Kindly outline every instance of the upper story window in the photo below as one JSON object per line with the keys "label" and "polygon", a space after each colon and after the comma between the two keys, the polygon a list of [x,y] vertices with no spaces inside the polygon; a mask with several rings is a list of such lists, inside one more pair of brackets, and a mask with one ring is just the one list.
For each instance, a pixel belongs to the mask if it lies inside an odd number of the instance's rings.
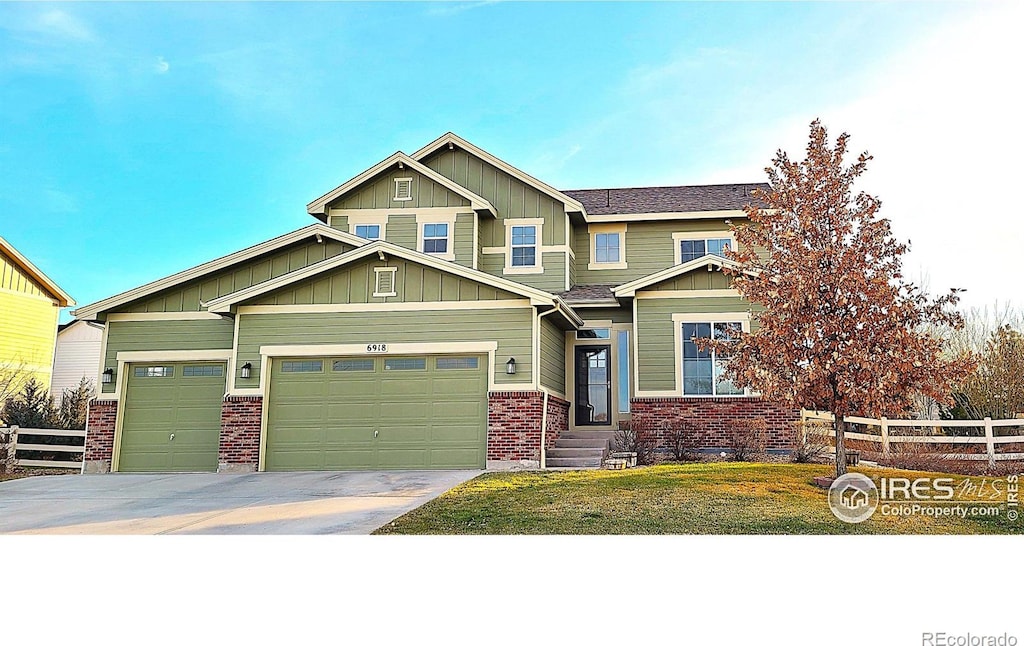
{"label": "upper story window", "polygon": [[626,223],[613,223],[609,224],[593,224],[589,226],[590,238],[590,260],[588,270],[617,269],[627,269],[625,251]]}
{"label": "upper story window", "polygon": [[395,178],[395,195],[393,199],[395,201],[408,201],[413,199],[412,194],[412,177],[407,178]]}
{"label": "upper story window", "polygon": [[536,265],[537,249],[537,235],[536,226],[531,225],[527,226],[512,226],[511,231],[512,236],[511,247],[511,266],[516,267],[532,267]]}
{"label": "upper story window", "polygon": [[354,234],[360,237],[371,240],[377,240],[381,239],[381,226],[378,224],[362,224],[354,226]]}
{"label": "upper story window", "polygon": [[448,223],[423,223],[422,246],[423,253],[442,254],[448,254],[450,246],[449,235],[450,228]]}
{"label": "upper story window", "polygon": [[726,250],[736,248],[732,236],[712,235],[697,233],[677,233],[672,235],[676,245],[675,256],[676,264],[685,263],[710,254],[726,258]]}
{"label": "upper story window", "polygon": [[510,218],[505,220],[505,242],[504,246],[505,262],[503,273],[508,274],[536,274],[543,273],[543,256],[545,249],[542,244],[544,223],[543,218]]}

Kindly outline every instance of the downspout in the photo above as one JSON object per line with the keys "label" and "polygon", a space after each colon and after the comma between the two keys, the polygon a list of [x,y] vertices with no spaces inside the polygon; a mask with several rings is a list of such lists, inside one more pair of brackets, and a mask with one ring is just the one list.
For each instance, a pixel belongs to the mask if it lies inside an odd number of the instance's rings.
{"label": "downspout", "polygon": [[560,312],[561,300],[555,300],[555,306],[553,309],[538,315],[537,319],[538,323],[538,330],[536,356],[535,368],[537,376],[537,387],[544,392],[542,416],[542,421],[540,449],[540,469],[546,469],[546,436],[548,413],[549,391],[540,384],[540,338],[541,328],[540,319],[556,312]]}

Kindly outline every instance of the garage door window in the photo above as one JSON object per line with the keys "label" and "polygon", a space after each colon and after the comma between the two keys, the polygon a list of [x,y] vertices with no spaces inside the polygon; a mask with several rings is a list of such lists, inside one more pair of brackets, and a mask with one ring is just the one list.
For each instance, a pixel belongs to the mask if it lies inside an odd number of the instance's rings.
{"label": "garage door window", "polygon": [[344,359],[333,361],[332,369],[337,372],[354,371],[374,371],[374,361],[371,359]]}
{"label": "garage door window", "polygon": [[385,359],[385,370],[426,370],[426,358],[397,358],[395,359]]}
{"label": "garage door window", "polygon": [[183,377],[218,377],[223,375],[223,367],[220,365],[188,365],[183,367]]}
{"label": "garage door window", "polygon": [[436,369],[441,370],[466,369],[474,369],[478,368],[478,357],[445,357],[436,359]]}
{"label": "garage door window", "polygon": [[281,371],[286,373],[303,372],[323,372],[323,360],[310,360],[308,361],[282,361],[281,366]]}
{"label": "garage door window", "polygon": [[173,366],[149,366],[147,367],[136,367],[134,370],[134,377],[173,377]]}

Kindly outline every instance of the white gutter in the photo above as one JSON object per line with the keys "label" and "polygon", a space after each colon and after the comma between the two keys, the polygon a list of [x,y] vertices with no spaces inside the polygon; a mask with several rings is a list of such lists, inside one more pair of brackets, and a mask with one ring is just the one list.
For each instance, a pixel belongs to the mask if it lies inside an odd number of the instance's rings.
{"label": "white gutter", "polygon": [[540,469],[546,469],[546,437],[548,410],[549,391],[540,384],[540,347],[541,343],[540,336],[540,319],[551,314],[561,311],[561,299],[555,297],[554,302],[555,307],[537,316],[537,345],[535,352],[534,371],[535,369],[537,387],[544,392],[542,416],[542,421],[540,449]]}

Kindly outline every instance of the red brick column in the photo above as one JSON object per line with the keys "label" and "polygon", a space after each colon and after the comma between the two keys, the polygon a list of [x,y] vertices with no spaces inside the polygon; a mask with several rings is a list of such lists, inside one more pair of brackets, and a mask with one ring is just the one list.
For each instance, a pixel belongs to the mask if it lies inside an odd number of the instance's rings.
{"label": "red brick column", "polygon": [[563,399],[553,396],[549,396],[547,411],[547,425],[545,437],[545,448],[549,449],[553,447],[560,436],[562,432],[567,432],[569,427],[569,415],[570,403]]}
{"label": "red brick column", "polygon": [[85,457],[85,473],[106,473],[110,471],[114,442],[115,428],[118,404],[116,400],[104,400],[92,399],[89,404],[86,427]]}
{"label": "red brick column", "polygon": [[218,459],[218,472],[239,473],[253,472],[258,469],[263,400],[262,396],[229,396],[222,402],[221,425]]}
{"label": "red brick column", "polygon": [[702,448],[719,450],[731,447],[733,435],[744,420],[764,419],[767,427],[766,449],[775,452],[788,452],[791,448],[795,430],[794,426],[799,420],[799,411],[788,409],[774,402],[757,397],[690,397],[686,398],[634,398],[631,402],[631,415],[634,424],[639,424],[639,428],[653,431],[656,436],[667,441],[666,425],[679,418],[690,418],[701,421],[705,436]]}
{"label": "red brick column", "polygon": [[539,468],[541,427],[543,416],[543,393],[538,391],[524,391],[520,392],[490,392],[488,398],[487,469]]}

